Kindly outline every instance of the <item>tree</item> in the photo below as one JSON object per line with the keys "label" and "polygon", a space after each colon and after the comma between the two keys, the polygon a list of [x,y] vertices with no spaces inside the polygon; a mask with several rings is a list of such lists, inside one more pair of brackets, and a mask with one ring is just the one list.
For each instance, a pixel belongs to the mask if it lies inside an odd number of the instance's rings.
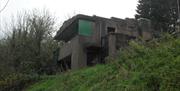
{"label": "tree", "polygon": [[152,25],[155,30],[157,31],[170,32],[174,32],[175,30],[176,20],[177,22],[178,17],[177,0],[139,0],[139,3],[137,7],[137,14],[135,15],[136,19],[143,18],[147,18],[151,20],[152,21]]}
{"label": "tree", "polygon": [[46,10],[41,11],[35,10],[34,11],[22,14],[18,16],[17,21],[13,23],[13,25],[9,28],[12,32],[8,37],[3,40],[0,41],[0,50],[2,55],[0,55],[1,60],[0,61],[1,65],[12,68],[12,69],[8,71],[4,71],[7,69],[1,68],[0,67],[0,71],[8,72],[12,72],[27,74],[48,74],[52,73],[54,69],[52,68],[54,67],[53,62],[53,51],[58,47],[58,43],[53,40],[53,35],[52,35],[55,29],[55,18],[51,16],[49,12]]}
{"label": "tree", "polygon": [[49,75],[53,74],[57,71],[55,61],[53,63],[53,52],[60,46],[57,42],[53,40],[53,36],[54,30],[57,30],[55,25],[55,18],[46,10],[41,11],[37,10],[34,10],[34,11],[22,13],[15,20],[11,22],[13,24],[6,23],[9,24],[5,27],[5,31],[12,31],[9,33],[7,33],[6,37],[2,39],[0,39],[0,91],[21,91],[24,86],[39,79],[39,75],[45,75],[43,74]]}

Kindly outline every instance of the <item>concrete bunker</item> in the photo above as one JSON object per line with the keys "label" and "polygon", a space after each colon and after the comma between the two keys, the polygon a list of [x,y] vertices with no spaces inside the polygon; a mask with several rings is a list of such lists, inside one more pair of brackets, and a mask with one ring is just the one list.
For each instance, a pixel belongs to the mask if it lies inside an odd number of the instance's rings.
{"label": "concrete bunker", "polygon": [[58,54],[55,55],[59,57],[55,57],[59,66],[62,70],[63,71],[70,69],[74,70],[89,66],[92,66],[99,63],[105,63],[104,59],[109,56],[115,56],[120,48],[122,48],[127,47],[129,39],[130,40],[135,39],[138,37],[143,37],[143,39],[148,40],[150,39],[152,35],[151,33],[152,29],[150,29],[149,28],[147,32],[146,29],[143,25],[143,24],[150,28],[151,26],[149,22],[149,21],[144,20],[140,20],[138,21],[134,19],[129,19],[109,18],[111,19],[96,16],[78,15],[64,22],[62,26],[59,30],[54,38],[55,40],[59,41],[63,41],[65,42],[63,46],[59,49]]}

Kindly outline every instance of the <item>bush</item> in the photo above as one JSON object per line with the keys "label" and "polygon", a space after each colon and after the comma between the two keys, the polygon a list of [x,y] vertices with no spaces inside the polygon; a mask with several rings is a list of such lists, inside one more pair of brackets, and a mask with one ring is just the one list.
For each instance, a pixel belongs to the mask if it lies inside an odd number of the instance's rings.
{"label": "bush", "polygon": [[[51,79],[47,79],[43,81],[39,82],[34,85],[33,85],[26,91],[180,91],[180,49],[180,39],[174,38],[171,36],[167,35],[160,39],[155,39],[146,43],[147,42],[139,41],[131,41],[129,47],[120,52],[119,56],[114,59],[110,59],[112,58],[107,59],[109,63],[104,65],[98,65],[94,67],[85,69],[83,69],[73,72],[69,72],[65,74],[59,75],[58,74],[56,78]],[[114,62],[109,62],[109,60],[113,61]]]}
{"label": "bush", "polygon": [[5,79],[1,80],[0,81],[0,91],[19,91],[26,87],[28,85],[32,84],[32,83],[37,81],[41,79],[40,78],[38,75],[34,75],[32,76],[33,75],[18,74],[12,74],[10,75],[3,78]]}
{"label": "bush", "polygon": [[[146,43],[144,42],[139,42],[131,41],[130,43],[130,47],[122,52],[118,59],[118,64],[129,70],[130,75],[135,76],[133,75],[139,74],[137,78],[136,77],[136,81],[141,82],[137,84],[144,83],[144,88],[148,89],[148,91],[179,91],[180,89],[180,82],[179,84],[180,78],[180,39],[176,38],[173,37],[169,35],[165,35],[163,38],[150,41]],[[133,80],[129,80],[133,83],[135,81]]]}

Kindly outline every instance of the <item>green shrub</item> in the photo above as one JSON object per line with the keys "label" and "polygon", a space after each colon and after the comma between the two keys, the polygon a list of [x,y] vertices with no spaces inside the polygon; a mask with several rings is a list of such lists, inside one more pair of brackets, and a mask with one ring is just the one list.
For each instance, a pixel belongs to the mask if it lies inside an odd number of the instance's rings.
{"label": "green shrub", "polygon": [[39,82],[27,89],[29,91],[180,91],[180,39],[167,35],[166,35],[162,38],[153,40],[148,42],[140,41],[131,41],[129,47],[120,51],[119,55],[117,58],[113,59],[106,59],[114,62],[108,62],[108,64],[102,65],[98,65],[94,67],[80,70],[79,71],[71,72],[61,75],[57,75],[56,77]]}
{"label": "green shrub", "polygon": [[[118,63],[125,68],[128,69],[129,73],[135,73],[130,75],[134,76],[136,74],[141,74],[137,76],[136,81],[140,82],[141,83],[145,83],[143,88],[145,88],[149,90],[150,91],[179,91],[180,89],[180,58],[180,39],[167,35],[164,36],[164,37],[158,40],[153,40],[147,43],[135,42],[134,41],[130,42],[130,46],[129,48],[124,50],[121,54],[117,60]],[[132,81],[133,84],[133,80],[129,80]]]}
{"label": "green shrub", "polygon": [[34,76],[30,75],[20,74],[14,74],[16,73],[9,75],[5,77],[3,78],[5,79],[0,80],[0,91],[20,91],[21,90],[28,85],[33,84],[31,83],[37,81],[41,78],[39,76],[35,75]]}

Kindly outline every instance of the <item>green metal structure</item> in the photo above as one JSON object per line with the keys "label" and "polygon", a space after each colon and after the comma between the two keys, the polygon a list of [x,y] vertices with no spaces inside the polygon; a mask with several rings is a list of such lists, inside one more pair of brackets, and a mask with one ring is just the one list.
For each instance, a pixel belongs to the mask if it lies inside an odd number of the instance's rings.
{"label": "green metal structure", "polygon": [[87,36],[91,36],[93,32],[92,29],[93,31],[92,26],[92,24],[93,22],[85,20],[79,20],[78,29],[79,34],[82,35]]}

